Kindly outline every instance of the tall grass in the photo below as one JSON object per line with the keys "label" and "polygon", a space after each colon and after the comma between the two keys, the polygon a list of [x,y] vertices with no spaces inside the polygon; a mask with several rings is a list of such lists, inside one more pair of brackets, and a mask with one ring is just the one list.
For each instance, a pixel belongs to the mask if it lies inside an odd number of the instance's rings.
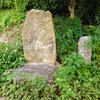
{"label": "tall grass", "polygon": [[25,8],[27,3],[30,1],[28,0],[0,0],[0,9],[5,8],[13,8],[13,7],[17,10],[20,8]]}
{"label": "tall grass", "polygon": [[0,0],[0,9],[2,9],[3,5],[3,0]]}
{"label": "tall grass", "polygon": [[15,4],[15,8],[17,11],[20,10],[22,11],[26,9],[25,8],[28,2],[28,0],[14,0]]}

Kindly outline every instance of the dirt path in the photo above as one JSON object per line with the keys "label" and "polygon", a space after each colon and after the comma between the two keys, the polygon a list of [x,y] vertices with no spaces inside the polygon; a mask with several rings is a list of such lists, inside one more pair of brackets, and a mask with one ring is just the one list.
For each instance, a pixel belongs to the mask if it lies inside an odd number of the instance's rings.
{"label": "dirt path", "polygon": [[0,34],[0,42],[7,42],[7,37],[1,33]]}

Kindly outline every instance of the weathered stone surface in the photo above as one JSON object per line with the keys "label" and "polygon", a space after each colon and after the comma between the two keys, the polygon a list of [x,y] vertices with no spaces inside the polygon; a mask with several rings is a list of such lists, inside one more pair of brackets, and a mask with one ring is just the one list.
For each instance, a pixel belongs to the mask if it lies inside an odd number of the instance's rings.
{"label": "weathered stone surface", "polygon": [[4,97],[0,97],[0,100],[6,100],[6,98]]}
{"label": "weathered stone surface", "polygon": [[[34,75],[42,77],[47,79],[49,83],[53,81],[54,77],[52,75],[58,68],[58,67],[51,64],[37,63],[28,63],[24,64],[21,68],[16,69],[14,72],[15,75],[18,74],[24,74],[25,75],[26,73],[26,77],[28,74],[29,80],[30,80],[34,79]],[[14,81],[19,82],[25,77],[22,77],[18,75],[16,76],[15,76]]]}
{"label": "weathered stone surface", "polygon": [[78,50],[79,54],[83,56],[85,62],[90,62],[91,60],[92,53],[91,44],[91,40],[89,36],[84,36],[80,38],[78,44]]}
{"label": "weathered stone surface", "polygon": [[24,25],[22,33],[23,47],[24,51],[24,55],[25,57],[28,61],[29,62],[33,62],[37,63],[39,62],[51,64],[55,64],[56,60],[56,48],[55,37],[53,25],[52,16],[50,12],[49,11],[45,12],[41,10],[36,10],[32,9],[31,11],[28,11]]}

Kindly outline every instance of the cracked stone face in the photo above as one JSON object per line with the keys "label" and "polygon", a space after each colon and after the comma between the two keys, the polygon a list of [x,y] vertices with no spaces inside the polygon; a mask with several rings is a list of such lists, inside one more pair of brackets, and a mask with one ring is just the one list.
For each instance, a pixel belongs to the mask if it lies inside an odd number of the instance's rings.
{"label": "cracked stone face", "polygon": [[27,61],[30,62],[40,63],[43,62],[41,63],[55,64],[56,60],[56,48],[55,37],[53,25],[52,16],[50,12],[49,11],[45,12],[41,10],[37,10],[31,9],[33,10],[28,11],[24,25],[22,33],[23,47],[24,51],[24,55]]}

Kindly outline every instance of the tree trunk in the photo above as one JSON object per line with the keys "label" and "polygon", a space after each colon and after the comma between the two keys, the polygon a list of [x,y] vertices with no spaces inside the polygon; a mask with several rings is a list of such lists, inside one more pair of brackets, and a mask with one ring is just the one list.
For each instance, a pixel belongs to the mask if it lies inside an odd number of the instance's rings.
{"label": "tree trunk", "polygon": [[70,0],[70,2],[68,6],[68,7],[70,14],[70,18],[73,19],[74,17],[74,10],[76,2],[75,0]]}

